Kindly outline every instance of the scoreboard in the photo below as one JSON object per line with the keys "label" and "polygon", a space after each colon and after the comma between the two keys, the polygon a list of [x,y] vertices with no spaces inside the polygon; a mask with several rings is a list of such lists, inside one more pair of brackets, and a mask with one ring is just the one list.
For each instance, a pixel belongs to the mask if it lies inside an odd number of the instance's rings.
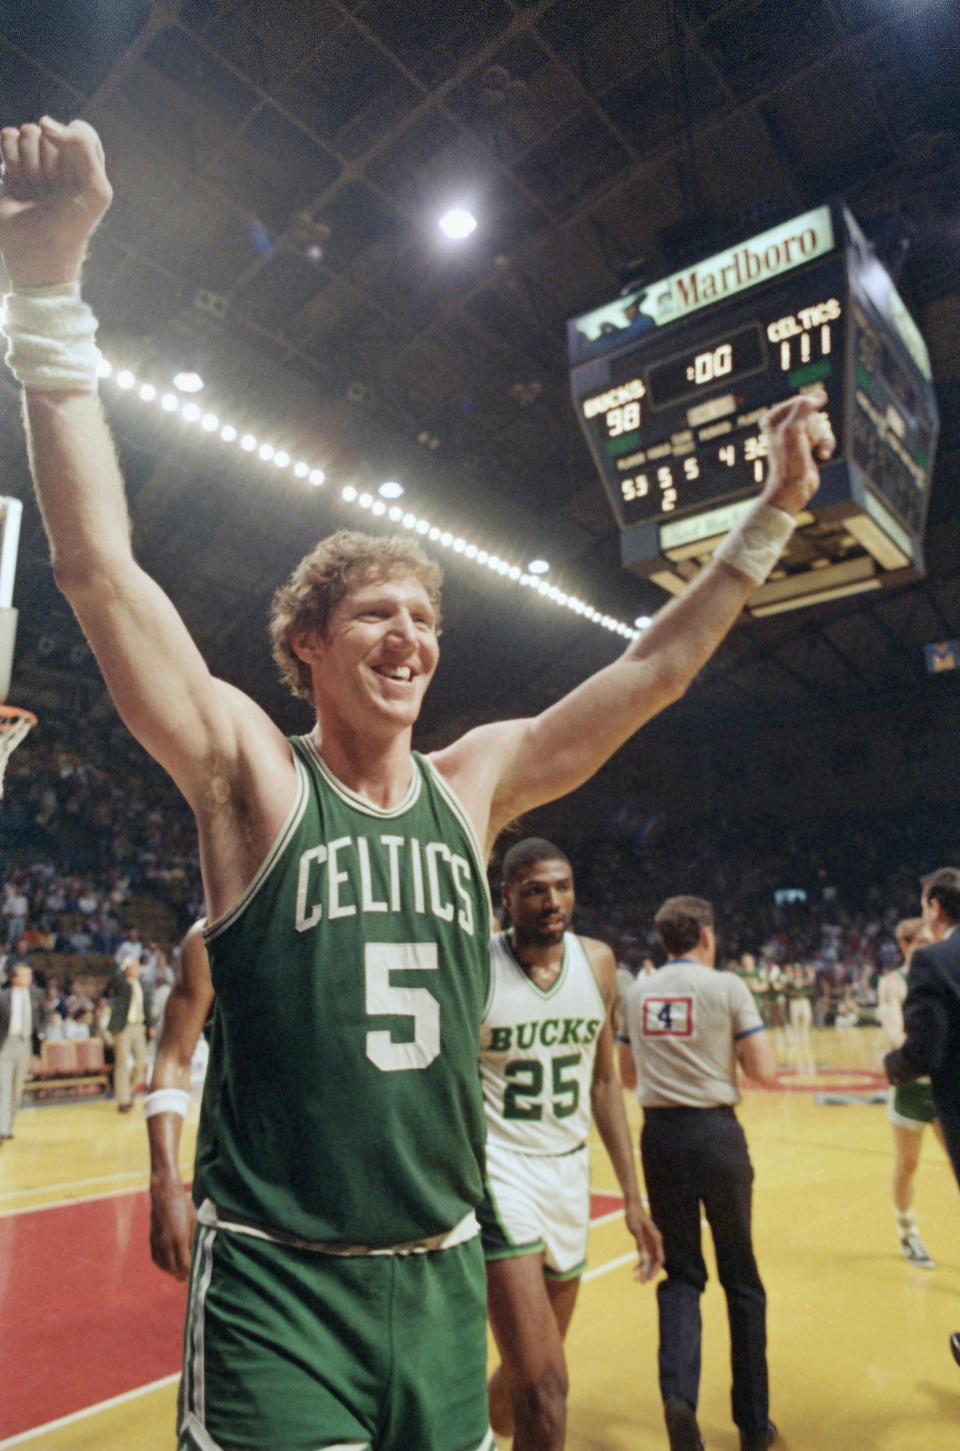
{"label": "scoreboard", "polygon": [[927,349],[897,290],[848,211],[838,202],[818,208],[567,323],[574,407],[622,532],[624,563],[654,577],[680,549],[690,558],[701,540],[715,544],[741,511],[729,507],[757,495],[764,479],[766,443],[759,421],[769,407],[815,384],[823,385],[837,446],[812,505],[812,517],[847,520],[846,537],[884,569],[922,573],[922,539],[939,422]]}

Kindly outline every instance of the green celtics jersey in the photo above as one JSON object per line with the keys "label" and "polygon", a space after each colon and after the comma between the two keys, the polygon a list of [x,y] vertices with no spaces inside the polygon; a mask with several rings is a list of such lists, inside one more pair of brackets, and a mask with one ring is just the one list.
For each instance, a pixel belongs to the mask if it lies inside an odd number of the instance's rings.
{"label": "green celtics jersey", "polygon": [[297,799],[267,859],[239,902],[205,932],[217,1002],[198,1139],[196,1182],[224,1215],[313,1242],[381,1247],[439,1235],[460,1223],[481,1198],[484,1125],[476,1049],[489,978],[488,938],[490,911],[483,860],[471,825],[457,797],[424,758],[414,754],[412,788],[398,807],[381,811],[337,781],[305,737],[293,739],[298,779]]}

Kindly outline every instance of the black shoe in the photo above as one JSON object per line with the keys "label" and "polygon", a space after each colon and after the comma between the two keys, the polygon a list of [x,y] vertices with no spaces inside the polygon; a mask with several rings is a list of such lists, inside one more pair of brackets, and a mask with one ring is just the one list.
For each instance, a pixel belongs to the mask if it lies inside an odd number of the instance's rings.
{"label": "black shoe", "polygon": [[132,1103],[118,1104],[118,1112],[125,1114],[131,1112],[133,1107]]}
{"label": "black shoe", "polygon": [[694,1409],[684,1400],[678,1397],[669,1397],[664,1403],[664,1412],[669,1441],[670,1451],[705,1451],[704,1444],[698,1426]]}
{"label": "black shoe", "polygon": [[774,1444],[778,1437],[778,1429],[772,1421],[768,1420],[766,1427],[760,1431],[749,1433],[741,1431],[740,1442],[740,1451],[765,1451]]}
{"label": "black shoe", "polygon": [[960,1366],[960,1332],[955,1332],[951,1334],[949,1343],[952,1355],[956,1363]]}

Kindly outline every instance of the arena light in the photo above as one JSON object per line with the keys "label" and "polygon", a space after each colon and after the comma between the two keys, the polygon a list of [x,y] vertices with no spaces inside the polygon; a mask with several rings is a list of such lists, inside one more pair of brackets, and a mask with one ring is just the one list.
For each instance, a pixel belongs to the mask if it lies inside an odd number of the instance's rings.
{"label": "arena light", "polygon": [[[395,480],[386,480],[378,487],[376,496],[349,483],[340,490],[340,501],[428,540],[442,551],[449,552],[536,595],[547,604],[570,611],[602,629],[630,641],[650,620],[641,615],[632,627],[544,579],[551,569],[547,559],[533,558],[525,568],[478,542],[453,532],[393,501],[406,495],[404,486]],[[131,369],[117,368],[105,358],[98,369],[99,376],[127,392],[133,392],[144,405],[157,404],[168,414],[179,413],[186,423],[199,423],[208,434],[217,434],[222,444],[233,445],[262,463],[281,470],[291,467],[295,477],[319,488],[328,478],[322,468],[302,458],[294,464],[289,453],[228,422],[222,424],[219,415],[202,409],[194,400],[183,402],[171,391],[160,394],[151,383],[140,384]],[[189,375],[177,374],[178,385],[182,390],[185,376],[190,387]]]}
{"label": "arena light", "polygon": [[173,384],[179,391],[190,394],[196,393],[203,390],[204,383],[199,374],[192,370],[185,370],[177,373],[173,379]]}
{"label": "arena light", "polygon": [[450,209],[440,218],[438,224],[442,232],[451,240],[463,240],[470,236],[476,229],[478,224],[476,218],[467,208],[459,206]]}

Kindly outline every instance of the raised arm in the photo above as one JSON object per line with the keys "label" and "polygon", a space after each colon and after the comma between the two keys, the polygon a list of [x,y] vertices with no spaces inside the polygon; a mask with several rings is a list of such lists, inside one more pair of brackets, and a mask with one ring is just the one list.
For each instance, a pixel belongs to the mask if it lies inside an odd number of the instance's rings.
{"label": "raised arm", "polygon": [[663,1248],[660,1234],[652,1220],[643,1209],[620,1082],[614,1068],[612,1013],[616,984],[616,963],[611,951],[604,943],[591,939],[582,939],[607,1010],[598,1038],[591,1088],[591,1108],[594,1120],[623,1194],[626,1225],[636,1242],[639,1256],[636,1277],[645,1283],[663,1266]]}
{"label": "raised arm", "polygon": [[190,1090],[192,1057],[215,997],[202,935],[202,922],[194,923],[183,940],[175,984],[169,995],[161,1027],[147,1104],[151,1171],[150,1184],[151,1216],[150,1243],[152,1259],[162,1269],[181,1281],[189,1275],[191,1241],[196,1216],[191,1198],[184,1189],[179,1166],[179,1147]]}
{"label": "raised arm", "polygon": [[489,841],[517,815],[570,792],[591,777],[614,752],[656,713],[680,698],[737,619],[754,588],[772,568],[792,528],[792,519],[808,505],[820,481],[817,461],[829,458],[835,446],[831,426],[821,411],[827,396],[819,386],[772,409],[764,424],[769,443],[767,479],[761,498],[684,593],[663,606],[650,625],[613,664],[603,669],[537,717],[477,728],[434,758],[438,768],[457,788],[482,826],[484,800],[490,800]]}
{"label": "raised arm", "polygon": [[[40,124],[2,129],[3,189],[0,199],[0,249],[15,290],[7,299],[8,362],[25,389],[25,417],[30,464],[58,584],[74,609],[96,655],[117,708],[134,735],[170,773],[200,818],[221,813],[229,802],[259,817],[257,791],[293,794],[294,768],[282,737],[258,708],[239,692],[212,677],[168,597],[133,559],[122,476],[96,391],[95,322],[80,298],[77,282],[89,237],[112,198],[98,135],[85,122],[73,121],[68,127],[45,117]],[[260,760],[257,787],[248,778],[252,759]]]}

